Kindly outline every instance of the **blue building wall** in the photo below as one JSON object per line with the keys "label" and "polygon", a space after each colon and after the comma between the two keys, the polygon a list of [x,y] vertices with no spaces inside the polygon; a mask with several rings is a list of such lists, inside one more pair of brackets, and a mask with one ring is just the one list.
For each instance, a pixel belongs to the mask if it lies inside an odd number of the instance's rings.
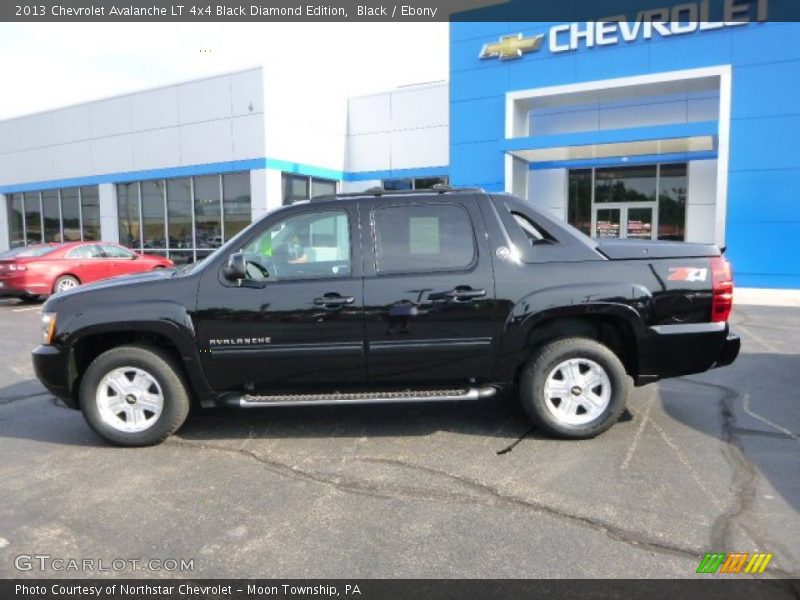
{"label": "blue building wall", "polygon": [[482,44],[496,42],[501,35],[546,33],[554,23],[456,22],[451,24],[450,173],[454,185],[474,185],[497,191],[504,189],[505,93],[510,91],[704,67],[732,65],[732,101],[726,235],[727,253],[734,266],[737,285],[751,287],[800,288],[800,87],[800,23],[759,23],[670,37],[661,37],[609,46],[587,48],[551,55],[546,48],[513,61],[479,60]]}

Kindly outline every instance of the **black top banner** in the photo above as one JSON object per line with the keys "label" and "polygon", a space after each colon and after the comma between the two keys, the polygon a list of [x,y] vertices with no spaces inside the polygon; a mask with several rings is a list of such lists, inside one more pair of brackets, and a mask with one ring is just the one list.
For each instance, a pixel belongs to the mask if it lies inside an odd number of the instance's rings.
{"label": "black top banner", "polygon": [[502,600],[530,599],[549,600],[632,598],[639,600],[662,600],[666,598],[685,600],[773,600],[798,598],[800,587],[795,580],[757,579],[743,580],[721,579],[689,580],[358,580],[174,580],[170,579],[144,580],[82,579],[58,580],[26,580],[0,580],[0,595],[3,599],[68,600],[88,599],[107,600],[135,600],[147,598],[153,600],[225,599],[236,600],[290,600],[334,598],[353,600],[449,600],[461,599]]}
{"label": "black top banner", "polygon": [[254,22],[312,21],[321,22],[427,22],[434,21],[489,22],[639,21],[672,22],[800,21],[800,2],[792,0],[514,0],[499,3],[494,0],[406,0],[398,3],[369,0],[324,0],[317,2],[305,0],[156,0],[4,0],[0,5],[0,18],[4,21],[49,22],[92,21],[141,22],[173,21],[201,22],[205,21]]}

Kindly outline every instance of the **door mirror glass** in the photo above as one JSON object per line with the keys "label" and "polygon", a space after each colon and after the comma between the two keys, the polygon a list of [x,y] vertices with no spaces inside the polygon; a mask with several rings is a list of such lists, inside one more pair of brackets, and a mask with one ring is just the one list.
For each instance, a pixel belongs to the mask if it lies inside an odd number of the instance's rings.
{"label": "door mirror glass", "polygon": [[233,281],[244,279],[246,278],[246,262],[245,255],[241,252],[237,252],[230,255],[223,271],[226,279]]}

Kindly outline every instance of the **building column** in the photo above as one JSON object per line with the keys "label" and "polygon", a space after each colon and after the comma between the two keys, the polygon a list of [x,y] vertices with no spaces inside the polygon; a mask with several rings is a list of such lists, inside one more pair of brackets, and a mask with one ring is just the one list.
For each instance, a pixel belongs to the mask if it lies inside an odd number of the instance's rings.
{"label": "building column", "polygon": [[9,197],[5,194],[0,194],[0,252],[8,250],[10,246],[9,233],[9,221],[8,217],[9,213]]}
{"label": "building column", "polygon": [[268,210],[273,210],[282,206],[283,204],[282,173],[280,170],[270,169],[266,169],[266,182],[267,186],[266,190],[267,198],[267,204]]}
{"label": "building column", "polygon": [[526,200],[530,199],[529,198],[528,192],[529,166],[528,162],[508,154],[505,157],[505,191]]}
{"label": "building column", "polygon": [[258,220],[268,211],[267,200],[268,196],[267,191],[267,169],[255,169],[250,171],[251,216],[251,223]]}
{"label": "building column", "polygon": [[118,209],[117,202],[115,185],[110,183],[106,183],[98,185],[99,197],[100,225],[100,233],[102,241],[114,243],[119,243]]}

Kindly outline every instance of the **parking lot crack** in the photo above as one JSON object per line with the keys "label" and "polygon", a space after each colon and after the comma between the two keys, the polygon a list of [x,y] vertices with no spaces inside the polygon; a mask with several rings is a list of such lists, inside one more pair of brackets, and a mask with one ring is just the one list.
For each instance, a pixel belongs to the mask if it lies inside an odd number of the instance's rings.
{"label": "parking lot crack", "polygon": [[688,383],[711,388],[720,392],[719,405],[721,420],[721,439],[724,443],[722,454],[733,470],[731,488],[733,500],[729,508],[718,515],[712,527],[710,544],[711,548],[728,548],[736,543],[732,532],[754,507],[757,491],[756,486],[758,474],[753,464],[747,457],[741,444],[737,424],[737,419],[734,409],[734,402],[742,396],[738,391],[724,385],[683,378]]}
{"label": "parking lot crack", "polygon": [[694,559],[702,558],[705,549],[665,543],[650,537],[643,532],[633,531],[588,516],[571,513],[545,503],[505,493],[492,486],[470,478],[427,467],[393,459],[364,457],[351,459],[357,461],[403,468],[423,472],[434,477],[451,481],[460,487],[461,491],[418,487],[383,481],[379,483],[302,469],[296,466],[264,457],[250,450],[239,448],[233,448],[178,438],[172,438],[164,443],[181,448],[197,448],[234,454],[256,461],[275,474],[317,484],[331,486],[343,492],[386,499],[408,498],[446,501],[485,505],[496,507],[504,506],[533,511],[558,519],[565,520],[600,533],[615,541],[640,549]]}

